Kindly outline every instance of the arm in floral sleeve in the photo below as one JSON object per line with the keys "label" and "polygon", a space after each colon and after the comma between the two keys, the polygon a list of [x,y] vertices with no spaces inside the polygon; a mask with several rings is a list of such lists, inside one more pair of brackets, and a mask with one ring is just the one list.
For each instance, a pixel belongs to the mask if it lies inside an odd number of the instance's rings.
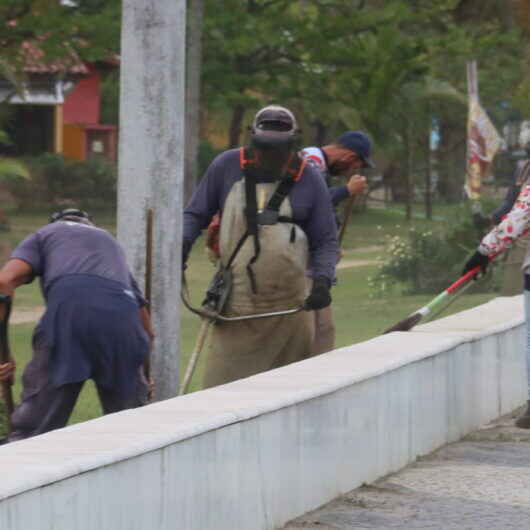
{"label": "arm in floral sleeve", "polygon": [[511,247],[514,241],[521,236],[525,235],[530,229],[530,183],[528,183],[523,188],[511,210],[502,221],[502,222],[492,229],[482,240],[477,250],[482,254],[489,255],[501,252]]}

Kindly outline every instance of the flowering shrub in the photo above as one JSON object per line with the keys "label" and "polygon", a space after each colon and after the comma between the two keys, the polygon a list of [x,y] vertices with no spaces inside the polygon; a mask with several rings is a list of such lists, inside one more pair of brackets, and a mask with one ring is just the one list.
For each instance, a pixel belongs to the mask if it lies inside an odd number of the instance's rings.
{"label": "flowering shrub", "polygon": [[[473,224],[471,217],[464,211],[455,213],[452,222],[448,222],[444,228],[439,230],[410,228],[400,236],[388,236],[384,255],[380,258],[382,263],[375,275],[368,280],[373,296],[382,296],[400,284],[405,294],[437,293],[446,288],[459,277],[466,260],[479,243],[481,235]],[[493,286],[492,282],[485,282],[479,286],[481,290],[491,290]]]}

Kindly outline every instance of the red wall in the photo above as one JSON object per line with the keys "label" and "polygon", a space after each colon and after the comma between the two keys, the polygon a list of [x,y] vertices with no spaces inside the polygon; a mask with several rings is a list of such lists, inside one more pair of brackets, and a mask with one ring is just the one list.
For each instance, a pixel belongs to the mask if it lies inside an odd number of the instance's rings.
{"label": "red wall", "polygon": [[98,124],[100,117],[100,85],[101,75],[90,66],[91,76],[81,79],[76,85],[74,89],[68,95],[65,100],[63,109],[64,115],[64,123]]}

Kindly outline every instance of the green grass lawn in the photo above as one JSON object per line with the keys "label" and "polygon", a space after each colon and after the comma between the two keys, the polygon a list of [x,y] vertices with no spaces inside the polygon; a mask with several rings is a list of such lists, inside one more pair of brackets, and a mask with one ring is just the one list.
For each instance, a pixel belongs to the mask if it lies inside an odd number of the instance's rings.
{"label": "green grass lawn", "polygon": [[[369,265],[338,270],[338,284],[333,290],[333,303],[335,322],[337,330],[337,348],[375,337],[388,327],[429,301],[433,295],[403,296],[396,292],[382,299],[371,299],[367,278],[375,272],[375,265]],[[381,255],[386,234],[398,234],[404,224],[402,215],[377,209],[370,209],[365,213],[353,216],[352,223],[346,235],[344,259],[374,260]],[[194,305],[200,304],[207,285],[215,269],[205,256],[202,238],[196,244],[190,257],[187,276]],[[17,399],[21,389],[20,376],[31,355],[31,340],[32,324],[18,324],[10,327],[11,346],[18,365],[18,371],[15,392]],[[181,326],[181,375],[184,374],[185,367],[193,348],[200,323],[199,318],[183,308]],[[86,384],[71,419],[71,424],[99,416],[101,412],[94,387],[91,382]],[[11,219],[13,229],[10,235],[14,244],[40,225],[46,223],[46,216],[13,215]],[[16,307],[26,309],[43,304],[37,282],[17,290]],[[447,314],[457,312],[481,304],[493,298],[495,294],[466,294],[453,305]],[[192,391],[200,388],[203,364],[200,362],[191,386]],[[103,226],[113,229],[113,216],[103,216]],[[415,220],[414,224],[433,226],[437,221]]]}

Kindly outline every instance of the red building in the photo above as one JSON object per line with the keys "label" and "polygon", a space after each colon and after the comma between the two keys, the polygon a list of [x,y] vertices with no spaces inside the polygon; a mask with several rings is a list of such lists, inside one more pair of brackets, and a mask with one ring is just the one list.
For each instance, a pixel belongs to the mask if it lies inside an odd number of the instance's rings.
{"label": "red building", "polygon": [[26,79],[21,94],[8,80],[0,79],[0,100],[7,100],[13,107],[5,129],[14,145],[1,148],[1,153],[15,156],[34,155],[46,152],[64,153],[66,157],[80,161],[100,157],[116,162],[117,150],[117,130],[115,126],[100,124],[101,82],[104,75],[117,66],[117,61],[93,64],[84,63],[73,56],[67,65],[63,60],[44,64],[40,50],[28,45],[26,52],[28,58],[25,69]]}
{"label": "red building", "polygon": [[61,151],[68,157],[79,160],[85,160],[92,157],[103,156],[108,159],[115,162],[117,154],[117,131],[115,126],[100,124],[100,111],[102,68],[94,65],[87,65],[87,76],[79,80],[73,89],[65,98],[62,108],[62,126],[63,134]]}

